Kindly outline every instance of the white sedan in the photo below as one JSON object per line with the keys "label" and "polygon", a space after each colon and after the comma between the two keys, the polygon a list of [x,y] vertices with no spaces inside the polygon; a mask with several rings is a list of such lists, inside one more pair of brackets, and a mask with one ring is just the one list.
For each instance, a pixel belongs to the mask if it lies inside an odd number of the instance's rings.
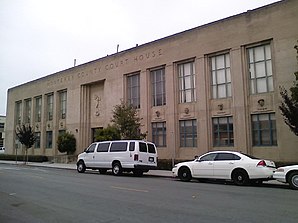
{"label": "white sedan", "polygon": [[281,182],[285,183],[289,183],[290,187],[297,190],[298,188],[298,165],[292,165],[290,166],[286,166],[280,167],[274,172],[273,177],[275,179]]}
{"label": "white sedan", "polygon": [[271,180],[275,169],[275,163],[272,161],[260,159],[239,152],[227,151],[212,151],[214,152],[209,152],[199,157],[192,161],[178,163],[172,170],[174,177],[179,177],[183,181],[189,181],[193,178],[204,179],[216,179],[231,180],[237,185],[245,185],[251,182],[261,182],[267,180]]}

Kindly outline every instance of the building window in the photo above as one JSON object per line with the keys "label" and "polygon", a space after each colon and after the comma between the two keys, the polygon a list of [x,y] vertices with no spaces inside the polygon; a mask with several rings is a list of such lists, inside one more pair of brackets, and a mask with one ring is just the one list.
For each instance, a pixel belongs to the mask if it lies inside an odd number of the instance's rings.
{"label": "building window", "polygon": [[40,96],[41,97],[36,97],[35,100],[35,122],[41,122],[41,117],[42,101],[42,97]]}
{"label": "building window", "polygon": [[127,95],[128,103],[135,107],[136,108],[140,108],[140,76],[139,74],[135,74],[127,77]]}
{"label": "building window", "polygon": [[6,123],[0,123],[0,131],[4,132],[5,124]]}
{"label": "building window", "polygon": [[152,123],[152,140],[155,144],[156,146],[161,147],[166,147],[166,122],[155,122],[157,123]]}
{"label": "building window", "polygon": [[213,118],[213,146],[233,146],[234,144],[233,125],[233,118],[231,117],[222,117],[218,118]]}
{"label": "building window", "polygon": [[270,45],[268,44],[251,48],[248,49],[248,54],[250,78],[250,89],[252,94],[262,93],[266,92],[270,92],[274,90],[273,87],[272,65],[272,63]]}
{"label": "building window", "polygon": [[182,120],[184,121],[179,121],[180,125],[180,147],[196,147],[197,145],[197,121],[195,120]]}
{"label": "building window", "polygon": [[161,106],[166,104],[166,100],[165,81],[165,70],[163,67],[162,69],[154,70],[150,72],[151,74],[152,92],[152,102],[153,106]]}
{"label": "building window", "polygon": [[34,133],[36,141],[35,142],[34,148],[38,149],[39,147],[40,149],[40,143],[41,133],[40,132],[36,132]]}
{"label": "building window", "polygon": [[16,115],[15,120],[16,118],[16,123],[17,125],[21,125],[22,113],[22,103],[23,102],[19,101],[17,102],[16,103]]}
{"label": "building window", "polygon": [[68,92],[64,91],[59,93],[60,107],[60,119],[65,119],[66,117],[66,113],[67,97],[67,93]]}
{"label": "building window", "polygon": [[53,94],[49,94],[48,96],[47,94],[47,121],[49,121],[53,120]]}
{"label": "building window", "polygon": [[52,144],[53,138],[52,131],[47,131],[46,134],[46,148],[52,148]]}
{"label": "building window", "polygon": [[196,97],[195,80],[195,69],[194,62],[188,62],[190,63],[179,64],[178,66],[179,86],[179,91],[180,103],[183,103],[196,101]]}
{"label": "building window", "polygon": [[61,136],[65,134],[66,132],[66,130],[59,130],[58,132],[58,136]]}
{"label": "building window", "polygon": [[230,63],[230,58],[228,53],[226,54],[220,55],[212,57],[211,58],[211,62],[212,88],[212,99],[232,97],[231,96],[231,84]]}
{"label": "building window", "polygon": [[252,115],[252,130],[253,146],[275,146],[277,145],[276,124],[275,114],[273,113],[269,113],[271,114],[262,114]]}
{"label": "building window", "polygon": [[25,118],[24,116],[25,120],[24,119],[25,123],[30,123],[31,121],[31,99],[26,99],[25,102]]}

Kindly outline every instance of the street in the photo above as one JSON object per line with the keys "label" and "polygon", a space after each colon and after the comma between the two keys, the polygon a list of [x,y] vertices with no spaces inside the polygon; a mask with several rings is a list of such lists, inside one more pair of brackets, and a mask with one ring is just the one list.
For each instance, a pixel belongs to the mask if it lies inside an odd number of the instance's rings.
{"label": "street", "polygon": [[196,181],[185,183],[173,178],[152,177],[152,176],[135,177],[128,175],[116,177],[109,174],[101,176],[98,172],[92,171],[80,174],[73,170],[37,167],[18,165],[0,164],[0,222],[113,222],[224,222],[279,222],[296,223],[298,218],[298,191],[290,190],[287,186],[279,185],[270,185],[241,187],[223,183],[200,183]]}

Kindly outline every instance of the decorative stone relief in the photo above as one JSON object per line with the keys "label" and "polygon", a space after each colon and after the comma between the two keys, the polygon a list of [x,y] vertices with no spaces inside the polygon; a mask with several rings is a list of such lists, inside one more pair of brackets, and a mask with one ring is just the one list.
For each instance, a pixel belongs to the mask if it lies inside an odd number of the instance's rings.
{"label": "decorative stone relief", "polygon": [[36,131],[39,131],[39,125],[38,122],[35,126]]}
{"label": "decorative stone relief", "polygon": [[160,117],[160,111],[157,111],[155,112],[157,117]]}
{"label": "decorative stone relief", "polygon": [[189,114],[190,111],[189,108],[186,107],[184,110],[185,114]]}
{"label": "decorative stone relief", "polygon": [[94,96],[95,104],[95,116],[100,116],[100,107],[101,97],[97,95]]}

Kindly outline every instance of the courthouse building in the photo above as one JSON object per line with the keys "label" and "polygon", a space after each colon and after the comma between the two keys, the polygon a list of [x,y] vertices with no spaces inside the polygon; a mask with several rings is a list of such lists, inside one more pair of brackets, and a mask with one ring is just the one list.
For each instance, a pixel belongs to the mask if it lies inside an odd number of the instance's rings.
{"label": "courthouse building", "polygon": [[95,129],[107,127],[111,122],[113,108],[123,100],[132,104],[139,109],[139,115],[142,120],[142,132],[148,131],[147,140],[155,142],[158,148],[159,159],[190,159],[205,152],[215,150],[234,150],[277,161],[298,162],[298,137],[293,134],[285,123],[279,109],[281,101],[279,86],[293,87],[294,73],[298,69],[295,46],[298,38],[298,0],[285,0],[252,10],[144,44],[58,72],[12,88],[8,90],[6,126],[6,145],[7,153],[14,154],[21,146],[16,138],[15,130],[18,125],[29,123],[33,126],[37,140],[33,148],[29,150],[29,154],[53,156],[59,155],[56,142],[60,132],[69,131],[75,135],[77,142],[76,154],[81,152],[93,141]]}

